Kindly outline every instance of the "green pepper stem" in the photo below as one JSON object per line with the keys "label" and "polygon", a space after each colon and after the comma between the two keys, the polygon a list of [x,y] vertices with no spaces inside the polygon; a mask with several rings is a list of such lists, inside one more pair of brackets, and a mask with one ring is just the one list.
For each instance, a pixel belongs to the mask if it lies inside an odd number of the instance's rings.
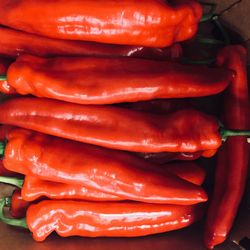
{"label": "green pepper stem", "polygon": [[8,196],[10,197],[6,197],[4,198],[5,200],[5,205],[6,207],[10,207],[11,205],[11,201],[12,197]]}
{"label": "green pepper stem", "polygon": [[4,156],[4,154],[6,146],[6,141],[0,141],[0,158],[3,158]]}
{"label": "green pepper stem", "polygon": [[6,81],[7,80],[7,76],[5,75],[0,75],[0,81]]}
{"label": "green pepper stem", "polygon": [[24,181],[23,179],[19,179],[11,177],[0,176],[0,183],[4,183],[9,184],[15,186],[19,188],[22,188]]}
{"label": "green pepper stem", "polygon": [[210,11],[208,13],[204,14],[200,20],[201,23],[204,22],[210,21],[213,17],[216,9],[217,5],[213,3],[202,3],[202,5],[209,6],[211,7]]}
{"label": "green pepper stem", "polygon": [[220,133],[223,140],[225,140],[229,137],[236,136],[248,136],[246,137],[250,136],[250,131],[248,130],[234,130],[226,129],[223,127],[220,128]]}
{"label": "green pepper stem", "polygon": [[26,218],[19,219],[9,218],[5,217],[4,212],[3,210],[6,204],[6,198],[2,198],[1,200],[0,198],[0,220],[6,224],[9,225],[13,226],[20,227],[28,229],[27,223],[26,222]]}

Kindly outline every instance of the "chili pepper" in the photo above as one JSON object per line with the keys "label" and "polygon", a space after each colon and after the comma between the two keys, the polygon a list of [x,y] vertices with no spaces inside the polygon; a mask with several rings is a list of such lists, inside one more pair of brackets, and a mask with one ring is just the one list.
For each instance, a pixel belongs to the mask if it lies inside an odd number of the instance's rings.
{"label": "chili pepper", "polygon": [[104,58],[84,57],[68,58],[70,57],[47,58],[41,58],[29,55],[24,55],[19,57],[9,68],[7,72],[7,78],[9,85],[13,87],[21,95],[30,94],[40,97],[44,97],[82,104],[109,104],[125,102],[130,102],[160,98],[175,98],[205,96],[217,94],[225,89],[233,77],[232,71],[221,68],[211,68],[203,66],[183,65],[172,62],[157,61],[133,58]]}
{"label": "chili pepper", "polygon": [[[38,178],[26,175],[24,180],[15,178],[0,176],[0,182],[9,184],[18,187],[22,189],[22,198],[26,201],[33,201],[38,199],[42,197],[46,197],[52,199],[75,199],[95,201],[106,201],[123,200],[122,198],[92,189],[87,188],[79,185],[75,185],[62,183],[58,183],[50,181],[42,180]],[[151,169],[164,174],[169,172],[187,181],[197,185],[201,185],[204,181],[205,177],[205,170],[193,162],[189,163],[173,163],[162,166],[158,169]],[[148,169],[148,166],[145,167]]]}
{"label": "chili pepper", "polygon": [[206,192],[200,187],[183,180],[168,172],[163,174],[152,171],[152,166],[145,161],[125,152],[111,150],[91,145],[76,142],[21,129],[17,129],[10,132],[8,136],[8,142],[4,151],[4,157],[3,162],[5,167],[9,170],[42,179],[55,182],[77,185],[81,185],[126,199],[154,203],[183,204],[188,205],[206,201]]}
{"label": "chili pepper", "polygon": [[13,125],[69,139],[110,148],[138,152],[192,152],[212,150],[216,150],[220,147],[222,140],[229,136],[242,135],[247,135],[250,131],[239,131],[225,130],[225,128],[219,128],[218,120],[213,117],[191,109],[174,112],[166,116],[155,115],[143,113],[111,106],[80,105],[40,98],[27,98],[13,98],[0,104],[0,123]]}
{"label": "chili pepper", "polygon": [[[243,195],[246,181],[249,158],[249,150],[246,138],[238,136],[240,137],[229,138],[218,155],[218,162],[216,168],[214,192],[208,212],[204,238],[206,246],[211,249],[216,245],[222,243],[226,238],[231,228],[237,212],[241,199]],[[247,57],[247,53],[245,48],[239,45],[227,46],[220,51],[217,58],[217,64],[230,68],[236,72],[236,76],[226,93],[224,111],[224,122],[229,128],[236,129],[248,129],[249,125],[249,106],[248,87],[246,65]]]}
{"label": "chili pepper", "polygon": [[54,39],[40,36],[4,27],[0,27],[0,54],[10,57],[15,58],[23,54],[27,54],[44,57],[57,56],[79,56],[83,55],[92,56],[105,56],[118,57],[118,56],[147,58],[161,60],[178,60],[182,54],[182,49],[179,44],[175,44],[169,47],[161,49],[162,48],[151,48],[139,46],[134,46],[103,44],[81,41],[74,41],[58,39]]}
{"label": "chili pepper", "polygon": [[27,210],[31,203],[27,201],[24,200],[21,195],[21,189],[15,189],[10,199],[8,196],[5,200],[6,205],[10,207],[10,215],[15,218],[21,218],[25,217],[26,213]]}
{"label": "chili pepper", "polygon": [[28,32],[54,38],[74,40],[92,41],[104,43],[134,45],[154,47],[165,47],[170,45],[177,41],[181,41],[189,39],[195,35],[199,21],[202,15],[202,7],[196,0],[177,0],[172,6],[161,0],[133,1],[135,0],[119,1],[113,1],[109,0],[103,1],[80,1],[76,0],[66,1],[65,0],[51,1],[37,0],[36,2],[24,0],[18,0],[15,4],[10,0],[2,0],[0,3],[0,15],[1,17],[0,24]]}
{"label": "chili pepper", "polygon": [[[0,79],[0,91],[1,93],[10,94],[16,93],[14,89],[14,88],[11,87],[7,82],[7,80],[1,80],[1,77]],[[13,60],[7,59],[9,58],[0,57],[0,75],[6,75],[7,71],[8,68],[12,61]]]}
{"label": "chili pepper", "polygon": [[[125,103],[120,105],[120,107],[126,108],[138,111],[143,112],[158,114],[168,114],[175,111],[189,107],[190,108],[195,108],[200,106],[200,102],[195,102],[194,100],[186,99],[157,99],[159,100],[145,101],[138,102],[132,103]],[[206,157],[212,157],[218,150],[208,150],[208,151],[189,153],[186,152],[178,153],[163,152],[159,153],[137,153],[138,156],[143,158],[153,163],[159,164],[163,164],[171,161],[178,160],[182,160],[186,161],[195,160],[201,157],[201,156]]]}
{"label": "chili pepper", "polygon": [[63,237],[73,236],[96,237],[104,236],[109,237],[134,237],[160,233],[179,229],[192,224],[201,218],[204,211],[203,207],[199,205],[193,206],[164,205],[160,204],[149,204],[133,202],[107,202],[99,203],[78,201],[46,200],[30,206],[27,211],[26,218],[20,219],[16,219],[6,218],[3,213],[4,199],[0,200],[0,217],[3,222],[10,225],[27,228],[33,233],[33,238],[37,241],[44,241],[54,230],[59,235]]}

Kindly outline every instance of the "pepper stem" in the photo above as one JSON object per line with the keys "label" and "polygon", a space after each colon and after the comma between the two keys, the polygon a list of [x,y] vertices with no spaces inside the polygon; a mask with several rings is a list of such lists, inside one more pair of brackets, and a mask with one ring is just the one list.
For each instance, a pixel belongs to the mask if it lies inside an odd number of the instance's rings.
{"label": "pepper stem", "polygon": [[4,212],[3,210],[6,204],[6,200],[7,199],[3,198],[1,199],[0,200],[0,220],[6,224],[9,225],[13,226],[20,227],[28,229],[27,223],[26,222],[26,218],[18,219],[11,218],[5,217]]}
{"label": "pepper stem", "polygon": [[6,81],[7,80],[7,76],[5,75],[0,75],[0,81]]}
{"label": "pepper stem", "polygon": [[220,133],[223,140],[225,140],[229,137],[236,136],[250,136],[250,131],[248,130],[234,130],[226,129],[223,127],[220,128]]}
{"label": "pepper stem", "polygon": [[19,188],[22,188],[24,181],[23,179],[19,179],[11,177],[0,176],[0,183],[4,183],[9,184],[15,186]]}
{"label": "pepper stem", "polygon": [[5,207],[10,207],[11,205],[11,201],[12,197],[9,196],[4,198],[5,202]]}
{"label": "pepper stem", "polygon": [[5,141],[0,141],[0,158],[3,158],[4,156],[4,154],[7,142]]}
{"label": "pepper stem", "polygon": [[200,22],[206,22],[211,20],[214,15],[217,5],[213,3],[202,3],[202,5],[206,6],[210,6],[211,8],[209,12],[205,14],[201,17]]}

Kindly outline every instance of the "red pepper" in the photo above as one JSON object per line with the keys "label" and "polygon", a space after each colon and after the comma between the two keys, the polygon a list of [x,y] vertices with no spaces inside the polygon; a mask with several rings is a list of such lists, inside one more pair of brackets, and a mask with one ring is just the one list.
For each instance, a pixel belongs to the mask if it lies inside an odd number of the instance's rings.
{"label": "red pepper", "polygon": [[[77,185],[70,185],[63,183],[58,183],[50,181],[42,180],[35,177],[25,176],[24,183],[22,189],[22,196],[24,200],[29,201],[33,201],[41,197],[46,197],[52,199],[74,199],[98,201],[106,201],[123,200],[122,198],[102,192],[94,190],[84,187]],[[173,163],[174,164],[169,164],[162,168],[160,172],[164,173],[169,172],[181,178],[197,185],[201,185],[204,181],[205,177],[205,170],[194,163],[187,164]]]}
{"label": "red pepper", "polygon": [[[37,199],[42,197],[46,197],[52,199],[76,199],[80,200],[101,201],[107,201],[122,200],[122,198],[82,186],[55,182],[43,180],[32,176],[26,175],[24,181],[20,179],[4,177],[0,175],[0,182],[5,183],[16,186],[22,189],[22,198],[26,201],[33,201]],[[164,174],[169,172],[181,178],[182,179],[197,185],[201,185],[204,181],[205,177],[205,170],[198,165],[193,162],[183,163],[176,163],[167,164],[159,167],[151,168],[146,165],[144,168]]]}
{"label": "red pepper", "polygon": [[195,110],[182,110],[163,116],[144,113],[116,107],[109,106],[79,105],[52,100],[39,98],[14,98],[0,104],[0,122],[6,124],[14,125],[57,136],[78,141],[110,148],[138,152],[192,152],[212,150],[217,150],[220,146],[222,142],[222,138],[219,133],[219,123],[214,117],[207,115]]}
{"label": "red pepper", "polygon": [[[137,102],[133,103],[129,103],[121,104],[121,107],[143,112],[158,114],[168,114],[188,107],[191,108],[195,108],[199,107],[200,103],[193,100],[187,99],[157,99],[159,100],[145,101]],[[163,164],[171,161],[178,160],[182,160],[186,161],[195,160],[201,157],[201,156],[209,158],[216,154],[217,150],[206,150],[208,151],[189,153],[186,152],[178,153],[163,152],[159,153],[138,153],[137,155],[153,163],[159,164]]]}
{"label": "red pepper", "polygon": [[[208,212],[204,240],[207,247],[211,249],[225,240],[233,224],[241,199],[243,195],[246,181],[249,158],[249,148],[246,138],[241,136],[228,139],[218,155],[218,161],[216,169],[214,192]],[[221,66],[222,65],[235,71],[236,75],[230,86],[226,93],[224,111],[224,121],[225,125],[232,129],[249,129],[249,106],[248,87],[246,65],[247,57],[247,53],[245,48],[239,45],[227,46],[221,50],[217,58],[217,64]]]}
{"label": "red pepper", "polygon": [[13,87],[21,95],[31,94],[38,97],[44,97],[82,104],[108,104],[149,100],[157,98],[172,98],[195,97],[205,96],[218,94],[227,87],[233,76],[233,72],[227,69],[219,68],[210,68],[205,66],[183,65],[173,62],[157,61],[133,58],[104,58],[84,57],[68,58],[70,57],[46,58],[41,58],[28,55],[24,55],[19,57],[9,68],[7,72],[7,78],[9,85]]}
{"label": "red pepper", "polygon": [[[6,75],[7,71],[7,70],[9,66],[12,62],[12,60],[8,58],[0,57],[0,75]],[[13,94],[17,92],[7,83],[7,80],[1,80],[0,78],[0,92],[6,94]],[[0,41],[2,39],[1,37]]]}
{"label": "red pepper", "polygon": [[4,153],[4,166],[9,170],[31,176],[37,177],[45,180],[76,185],[83,185],[89,188],[127,199],[145,202],[155,203],[184,204],[188,205],[206,201],[206,192],[200,187],[183,180],[168,172],[163,174],[152,171],[152,166],[145,161],[127,153],[98,147],[46,135],[26,130],[18,129],[10,132],[8,136],[8,141]]}
{"label": "red pepper", "polygon": [[117,1],[109,0],[101,1],[73,0],[69,1],[61,0],[54,1],[46,0],[38,0],[34,1],[20,0],[14,2],[11,0],[1,0],[0,7],[1,24],[10,27],[32,33],[54,38],[74,40],[92,41],[104,43],[134,45],[154,47],[166,47],[178,41],[186,40],[191,38],[195,35],[202,13],[202,6],[195,0],[175,0],[172,5],[162,0],[133,1],[135,0]]}
{"label": "red pepper", "polygon": [[10,215],[15,218],[21,218],[25,217],[26,212],[31,203],[27,201],[24,200],[21,195],[21,190],[19,189],[15,189],[9,201],[10,202],[9,207],[10,205]]}
{"label": "red pepper", "polygon": [[80,56],[84,55],[91,56],[101,56],[116,57],[120,56],[145,58],[161,60],[178,60],[182,54],[182,48],[179,44],[175,44],[169,47],[161,49],[162,48],[151,48],[139,46],[134,46],[103,44],[80,41],[74,41],[58,39],[54,39],[40,36],[4,27],[0,27],[0,54],[10,57],[15,58],[23,54],[27,54],[44,57],[57,56]]}
{"label": "red pepper", "polygon": [[173,205],[151,204],[132,202],[106,202],[100,203],[77,201],[65,201],[45,200],[29,207],[26,214],[26,219],[14,219],[6,218],[3,213],[4,200],[1,200],[0,205],[1,212],[0,216],[1,220],[7,224],[27,228],[32,232],[33,238],[37,241],[44,241],[54,230],[59,235],[63,237],[73,236],[96,237],[104,236],[111,237],[134,237],[155,234],[179,229],[187,226],[193,223],[202,217],[204,210],[202,206],[181,206]]}

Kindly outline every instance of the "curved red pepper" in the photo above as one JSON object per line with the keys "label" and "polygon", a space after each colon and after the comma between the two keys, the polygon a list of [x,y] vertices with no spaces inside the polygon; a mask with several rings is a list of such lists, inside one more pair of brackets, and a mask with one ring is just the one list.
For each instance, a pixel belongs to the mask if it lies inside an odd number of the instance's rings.
{"label": "curved red pepper", "polygon": [[116,107],[108,106],[80,105],[39,98],[13,98],[0,104],[0,121],[1,123],[14,125],[61,137],[87,143],[115,149],[139,152],[193,152],[211,150],[216,150],[220,147],[222,140],[219,131],[219,126],[218,122],[214,117],[207,115],[195,110],[182,110],[163,116],[144,113]]}
{"label": "curved red pepper", "polygon": [[4,165],[8,170],[40,178],[45,180],[84,186],[127,199],[153,203],[186,204],[188,205],[206,201],[206,192],[200,187],[183,180],[168,172],[161,174],[153,171],[151,165],[144,161],[130,154],[124,152],[111,150],[46,135],[22,129],[17,129],[10,132],[8,136],[8,141],[4,155]]}
{"label": "curved red pepper", "polygon": [[133,58],[105,58],[83,57],[71,58],[67,57],[49,58],[41,58],[28,55],[24,55],[17,58],[16,62],[12,63],[7,72],[7,78],[9,85],[13,87],[18,93],[24,95],[31,94],[38,97],[45,97],[74,103],[85,104],[108,104],[149,100],[157,98],[171,98],[198,97],[218,94],[226,88],[230,82],[233,76],[233,72],[227,69],[219,68],[211,68],[203,66],[183,65],[172,62],[157,61]]}
{"label": "curved red pepper", "polygon": [[[33,201],[41,197],[46,197],[50,199],[74,199],[96,201],[106,201],[123,200],[123,198],[102,192],[77,185],[68,184],[62,183],[58,183],[50,181],[42,180],[32,176],[26,175],[22,189],[22,198],[26,201]],[[158,171],[164,174],[167,172],[169,172],[185,180],[197,185],[201,185],[204,181],[205,177],[205,170],[196,164],[191,162],[189,163],[174,163],[165,165],[151,170]]]}
{"label": "curved red pepper", "polygon": [[58,39],[54,39],[36,35],[4,27],[0,27],[0,54],[10,57],[15,58],[23,54],[27,54],[44,57],[57,56],[99,56],[118,57],[118,56],[147,58],[161,60],[178,60],[182,54],[182,48],[179,44],[175,44],[169,47],[163,48],[151,48],[139,46],[133,46],[104,44],[81,41],[74,41]]}
{"label": "curved red pepper", "polygon": [[165,47],[170,45],[177,41],[181,41],[189,39],[194,36],[197,30],[198,24],[202,15],[202,6],[195,0],[175,0],[172,5],[162,0],[156,0],[136,1],[132,0],[120,1],[107,0],[103,1],[73,0],[69,1],[61,0],[54,1],[46,0],[38,0],[34,1],[20,0],[14,2],[11,0],[1,0],[0,7],[1,24],[10,27],[32,33],[54,38],[74,40],[92,41],[104,43],[117,44],[136,45],[154,47]]}
{"label": "curved red pepper", "polygon": [[[246,181],[249,158],[249,149],[247,139],[239,136],[228,139],[218,155],[218,159],[216,171],[214,192],[208,212],[204,238],[206,246],[211,249],[216,245],[222,243],[226,238],[231,228],[237,212],[244,190]],[[248,86],[246,66],[247,56],[246,49],[239,45],[237,46],[227,46],[220,51],[217,58],[217,64],[227,67],[235,71],[236,75],[230,86],[226,93],[224,111],[224,121],[225,125],[232,129],[249,129],[249,105]]]}
{"label": "curved red pepper", "polygon": [[36,241],[44,241],[54,230],[59,235],[63,237],[73,236],[96,237],[104,236],[111,237],[134,237],[159,233],[180,229],[189,225],[201,218],[204,210],[201,206],[181,206],[153,204],[147,204],[131,202],[110,203],[97,203],[68,201],[43,201],[37,204],[30,206],[27,211],[26,218],[27,225],[33,236]]}

